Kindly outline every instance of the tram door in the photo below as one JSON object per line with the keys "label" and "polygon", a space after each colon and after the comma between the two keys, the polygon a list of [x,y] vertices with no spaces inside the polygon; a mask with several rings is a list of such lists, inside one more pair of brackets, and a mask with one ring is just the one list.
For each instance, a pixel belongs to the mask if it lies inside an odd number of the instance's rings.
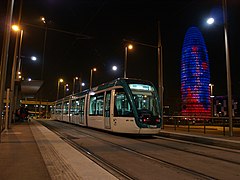
{"label": "tram door", "polygon": [[106,129],[110,129],[111,128],[110,117],[110,112],[111,96],[111,91],[107,91],[105,96],[104,111],[104,124]]}

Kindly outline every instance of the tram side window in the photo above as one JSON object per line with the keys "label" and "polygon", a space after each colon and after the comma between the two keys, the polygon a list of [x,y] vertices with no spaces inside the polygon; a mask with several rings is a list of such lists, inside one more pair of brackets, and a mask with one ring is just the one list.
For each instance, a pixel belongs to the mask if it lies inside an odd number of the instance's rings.
{"label": "tram side window", "polygon": [[55,114],[55,112],[54,112],[56,108],[56,106],[53,106],[53,108],[51,108],[51,114]]}
{"label": "tram side window", "polygon": [[75,103],[75,109],[74,113],[75,115],[79,115],[79,108],[80,104],[79,103],[79,99],[77,99]]}
{"label": "tram side window", "polygon": [[79,113],[79,101],[77,98],[76,100],[72,100],[71,109],[70,108],[71,114],[76,115],[80,114]]}
{"label": "tram side window", "polygon": [[106,93],[105,100],[105,117],[110,117],[110,107],[111,95],[111,91],[109,91]]}
{"label": "tram side window", "polygon": [[89,115],[103,115],[103,105],[104,95],[105,94],[101,93],[90,97],[90,104]]}
{"label": "tram side window", "polygon": [[115,98],[114,111],[114,115],[115,117],[120,116],[125,117],[129,117],[133,116],[131,105],[130,105],[128,100],[126,94],[123,89],[116,89],[115,92]]}
{"label": "tram side window", "polygon": [[78,106],[80,107],[78,108],[81,116],[85,115],[84,114],[84,109],[85,99],[83,98],[79,100],[81,101],[78,102],[79,105]]}
{"label": "tram side window", "polygon": [[68,114],[68,108],[69,102],[67,101],[65,101],[63,107],[63,114]]}
{"label": "tram side window", "polygon": [[61,114],[62,112],[62,107],[61,109],[62,104],[57,104],[56,107],[56,114]]}
{"label": "tram side window", "polygon": [[74,114],[75,110],[76,102],[76,100],[72,100],[71,103],[70,110],[70,114]]}

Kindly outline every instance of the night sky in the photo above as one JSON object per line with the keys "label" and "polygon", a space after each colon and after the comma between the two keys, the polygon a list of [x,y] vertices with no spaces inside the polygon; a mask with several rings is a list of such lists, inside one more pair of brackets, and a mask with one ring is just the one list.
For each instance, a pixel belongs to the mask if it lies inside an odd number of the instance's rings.
{"label": "night sky", "polygon": [[[21,21],[24,31],[24,36],[21,55],[26,57],[23,61],[23,74],[34,79],[40,79],[43,53],[44,32],[44,26],[40,20],[40,16],[45,16],[48,26],[45,56],[44,63],[44,85],[41,91],[42,98],[51,101],[55,100],[57,88],[57,80],[61,77],[72,87],[73,77],[81,75],[84,82],[89,86],[90,69],[95,66],[98,70],[93,75],[93,86],[115,79],[123,76],[124,52],[124,44],[123,39],[131,40],[153,45],[157,45],[157,22],[160,21],[161,29],[160,27],[163,49],[164,75],[164,105],[170,105],[173,110],[180,109],[180,67],[182,46],[185,34],[188,28],[192,26],[198,27],[203,35],[208,51],[210,66],[211,81],[214,85],[214,95],[218,96],[227,94],[226,77],[225,55],[221,5],[221,0],[163,0],[159,1],[143,0],[116,0],[112,1],[102,0],[23,0],[22,18]],[[134,45],[134,50],[128,52],[128,62],[127,77],[138,78],[152,81],[157,86],[157,49],[139,45]],[[239,32],[240,4],[238,0],[228,0],[229,43],[232,81],[232,87],[233,95],[240,96],[240,75],[239,71],[240,63],[240,54],[238,42],[240,42]],[[1,34],[0,39],[2,41],[6,7],[7,7],[7,0],[1,0],[0,5]],[[205,19],[211,15],[217,17],[216,24],[210,27],[205,24]],[[14,17],[13,22],[17,22],[17,18],[19,7],[19,0],[15,0],[14,13]],[[38,56],[39,61],[34,63],[27,59],[32,55]],[[14,35],[12,35],[9,53],[10,58],[13,51]],[[70,33],[83,34],[80,36],[72,35],[52,30],[52,29],[63,30]],[[111,69],[112,65],[118,65],[118,71],[114,73]],[[91,39],[83,38],[87,36]]]}

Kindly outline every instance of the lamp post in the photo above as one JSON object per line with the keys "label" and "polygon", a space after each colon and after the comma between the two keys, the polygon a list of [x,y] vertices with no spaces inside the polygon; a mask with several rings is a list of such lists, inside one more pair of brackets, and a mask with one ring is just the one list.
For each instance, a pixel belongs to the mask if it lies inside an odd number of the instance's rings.
{"label": "lamp post", "polygon": [[[12,16],[13,12],[14,0],[9,0],[8,2],[6,16],[5,25],[5,29],[3,39],[3,43],[1,56],[0,75],[0,133],[2,130],[2,123],[3,125],[2,113],[4,104],[3,99],[4,101],[5,84],[6,80],[6,75],[8,60],[8,54],[10,39],[10,31],[11,31],[9,26],[12,22]],[[0,143],[1,141],[1,132],[0,134]]]}
{"label": "lamp post", "polygon": [[[14,97],[15,91],[14,92],[16,76],[17,57],[18,54],[19,63],[20,62],[21,46],[22,44],[23,30],[20,30],[19,26],[15,25],[13,25],[12,28],[17,33],[16,36],[14,52],[13,62],[11,76],[10,94],[10,108],[9,121],[9,125],[10,125],[13,118],[13,113],[15,109],[14,101]],[[20,38],[19,36],[20,34]]]}
{"label": "lamp post", "polygon": [[213,90],[214,84],[209,84],[210,90],[210,94],[211,108],[211,116],[213,117],[214,116],[213,113],[213,98],[214,98],[213,94]]}
{"label": "lamp post", "polygon": [[86,86],[85,85],[85,83],[81,81],[80,84],[81,85],[80,88],[80,92],[82,92],[82,87]]}
{"label": "lamp post", "polygon": [[57,93],[56,100],[58,100],[59,96],[59,91],[60,83],[63,83],[64,81],[61,77],[58,81],[57,88]]}
{"label": "lamp post", "polygon": [[133,47],[130,43],[129,45],[125,46],[125,56],[124,61],[125,59],[124,64],[124,78],[126,78],[127,65],[128,53],[128,48],[129,50],[133,49]]}
{"label": "lamp post", "polygon": [[73,80],[73,85],[72,94],[74,94],[75,90],[75,88],[76,80],[80,79],[78,77],[74,77]]}
{"label": "lamp post", "polygon": [[64,86],[64,98],[66,95],[67,91],[69,91],[69,90],[68,86],[70,85],[66,84]]}
{"label": "lamp post", "polygon": [[[222,0],[223,19],[224,23],[224,34],[225,46],[226,64],[227,79],[227,83],[228,107],[229,125],[229,136],[233,136],[233,130],[232,113],[232,97],[231,82],[231,78],[230,61],[229,53],[228,40],[228,34],[227,17],[227,4],[226,0]],[[214,21],[214,19],[213,18],[209,18],[207,22],[208,24],[212,24]]]}
{"label": "lamp post", "polygon": [[[163,60],[162,45],[161,38],[160,27],[160,23],[158,20],[158,45],[152,45],[140,42],[133,41],[129,41],[131,42],[135,44],[139,44],[140,45],[157,49],[158,65],[158,90],[160,101],[160,114],[162,117],[163,119],[163,98],[164,98],[163,94],[164,90],[163,81]],[[125,62],[124,77],[126,77],[126,73],[127,55],[127,49],[125,46]],[[162,126],[164,129],[164,125],[162,120]],[[124,39],[124,41],[128,41],[129,40]]]}
{"label": "lamp post", "polygon": [[44,41],[43,47],[42,62],[41,76],[41,80],[43,80],[44,76],[43,78],[44,72],[44,67],[45,53],[46,44],[47,36],[47,28],[48,30],[46,19],[43,17],[41,17],[41,20],[45,26]]}
{"label": "lamp post", "polygon": [[90,71],[90,78],[89,89],[93,88],[92,87],[92,82],[93,70],[94,72],[98,70],[96,68],[92,68]]}
{"label": "lamp post", "polygon": [[79,92],[82,92],[82,86],[86,86],[85,85],[82,81],[82,79],[83,78],[79,77],[79,83],[80,87]]}

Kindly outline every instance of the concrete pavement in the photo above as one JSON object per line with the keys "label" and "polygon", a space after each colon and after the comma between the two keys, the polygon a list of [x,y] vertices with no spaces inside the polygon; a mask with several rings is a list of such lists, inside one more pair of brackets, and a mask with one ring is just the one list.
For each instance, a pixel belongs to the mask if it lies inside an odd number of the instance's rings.
{"label": "concrete pavement", "polygon": [[[1,136],[0,151],[0,179],[4,180],[27,179],[35,180],[59,179],[116,179],[115,177],[73,148],[54,133],[49,130],[36,121],[35,120],[30,122],[18,123],[12,124],[12,127],[7,132],[3,132]],[[161,136],[169,137],[203,143],[210,145],[216,145],[222,147],[226,147],[240,150],[240,136],[229,137],[217,134],[209,134],[211,133],[204,134],[200,131],[190,131],[189,133],[185,127],[175,130],[172,128],[165,126],[160,135]],[[240,133],[240,128],[238,129]]]}

